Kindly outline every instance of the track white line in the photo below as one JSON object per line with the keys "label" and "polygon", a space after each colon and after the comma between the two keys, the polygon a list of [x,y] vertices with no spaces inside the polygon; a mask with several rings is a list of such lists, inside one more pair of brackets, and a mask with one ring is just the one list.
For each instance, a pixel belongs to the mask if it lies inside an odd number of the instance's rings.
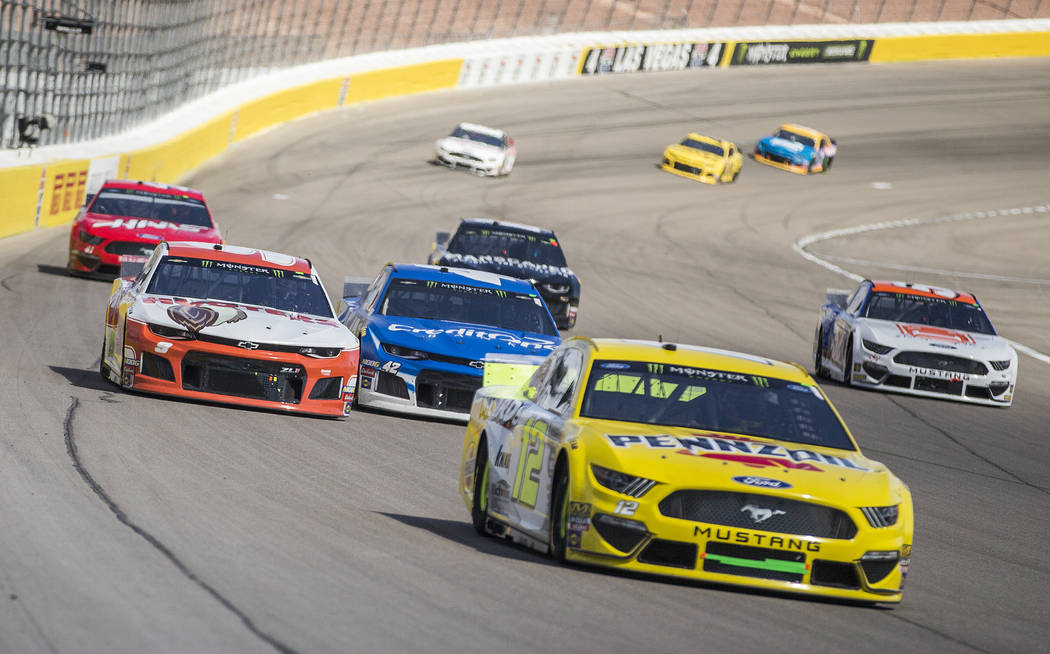
{"label": "track white line", "polygon": [[824,255],[824,260],[828,261],[876,267],[902,271],[926,273],[994,281],[1000,281],[1024,284],[1043,285],[1050,285],[1050,279],[1027,278],[977,273],[934,268],[929,268],[873,261],[853,258]]}
{"label": "track white line", "polygon": [[[1002,281],[1021,281],[1027,283],[1050,283],[1046,280],[1025,280],[950,271],[939,271],[935,269],[909,268],[892,264],[881,264],[835,257],[823,258],[808,251],[807,248],[814,243],[851,235],[875,231],[923,225],[956,222],[1010,216],[1032,215],[1050,212],[1050,205],[1039,205],[1032,207],[1012,208],[986,211],[968,212],[935,218],[894,220],[826,231],[805,236],[794,242],[793,249],[802,257],[831,271],[849,278],[858,283],[866,278],[832,263],[831,260],[864,265],[869,264],[888,268],[991,279]],[[1050,365],[1050,356],[1017,342],[1005,339],[1018,351],[1042,362]]]}

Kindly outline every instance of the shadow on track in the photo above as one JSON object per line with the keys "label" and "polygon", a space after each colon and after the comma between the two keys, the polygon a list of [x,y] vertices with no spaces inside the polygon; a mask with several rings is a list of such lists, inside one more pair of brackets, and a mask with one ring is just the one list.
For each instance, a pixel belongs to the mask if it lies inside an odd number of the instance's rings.
{"label": "shadow on track", "polygon": [[395,520],[411,527],[424,530],[453,542],[471,547],[481,553],[523,561],[528,561],[549,566],[557,566],[554,562],[545,558],[543,554],[501,539],[480,536],[468,521],[458,521],[382,512],[375,513]]}
{"label": "shadow on track", "polygon": [[51,371],[61,375],[73,386],[90,390],[103,391],[116,391],[116,387],[102,379],[98,371],[97,367],[93,369],[86,369],[70,368],[52,365],[48,366]]}
{"label": "shadow on track", "polygon": [[[469,522],[449,520],[382,512],[375,513],[396,520],[408,526],[424,530],[458,544],[469,546],[481,553],[522,561],[527,561],[554,568],[563,567],[539,552],[503,539],[479,536]],[[682,587],[774,598],[782,600],[889,611],[895,609],[894,605],[867,602],[729,585],[706,581],[666,577],[625,570],[616,570],[573,563],[563,566],[567,570],[575,570],[593,574],[632,579],[642,583],[656,583]]]}

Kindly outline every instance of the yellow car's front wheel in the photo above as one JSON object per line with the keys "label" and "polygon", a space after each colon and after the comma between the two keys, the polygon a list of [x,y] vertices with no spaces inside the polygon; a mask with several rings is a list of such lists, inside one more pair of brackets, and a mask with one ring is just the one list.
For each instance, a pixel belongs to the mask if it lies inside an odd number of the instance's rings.
{"label": "yellow car's front wheel", "polygon": [[563,458],[557,463],[552,492],[549,541],[551,557],[557,561],[564,563],[566,559],[568,529],[569,487],[569,475],[567,461]]}
{"label": "yellow car's front wheel", "polygon": [[487,453],[487,444],[483,435],[478,445],[475,462],[473,497],[471,514],[473,527],[481,536],[487,536],[488,532],[486,528],[488,499],[488,483],[489,469]]}

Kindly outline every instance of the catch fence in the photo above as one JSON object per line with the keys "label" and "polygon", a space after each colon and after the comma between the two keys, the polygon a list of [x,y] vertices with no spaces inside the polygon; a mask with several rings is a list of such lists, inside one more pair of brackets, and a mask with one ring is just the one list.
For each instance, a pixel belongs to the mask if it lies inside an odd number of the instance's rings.
{"label": "catch fence", "polygon": [[41,0],[35,2],[0,1],[0,148],[79,142],[115,134],[147,122],[219,88],[270,71],[301,64],[371,52],[458,42],[574,32],[744,26],[986,20],[1050,17],[1050,1],[1036,0],[348,0]]}

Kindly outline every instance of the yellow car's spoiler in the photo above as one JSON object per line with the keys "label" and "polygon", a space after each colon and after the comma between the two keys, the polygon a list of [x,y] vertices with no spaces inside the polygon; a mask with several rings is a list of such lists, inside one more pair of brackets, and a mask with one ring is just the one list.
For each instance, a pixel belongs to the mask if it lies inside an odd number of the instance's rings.
{"label": "yellow car's spoiler", "polygon": [[483,386],[510,386],[521,387],[532,375],[546,357],[542,355],[527,355],[493,354],[489,353],[483,360]]}

